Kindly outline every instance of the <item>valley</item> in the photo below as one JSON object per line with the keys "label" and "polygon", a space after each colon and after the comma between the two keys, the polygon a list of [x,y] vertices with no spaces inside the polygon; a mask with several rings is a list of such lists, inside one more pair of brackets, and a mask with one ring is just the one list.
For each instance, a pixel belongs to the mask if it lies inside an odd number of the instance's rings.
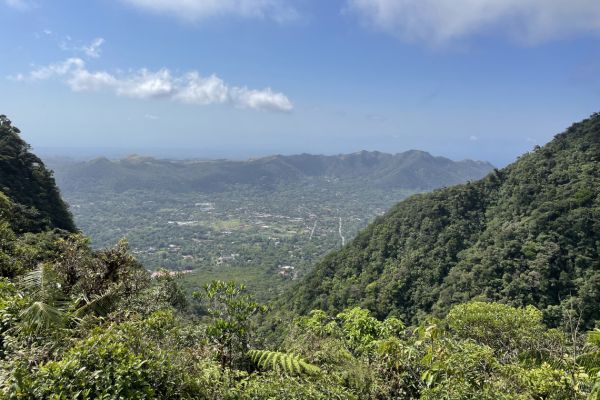
{"label": "valley", "polygon": [[371,195],[321,181],[299,186],[281,186],[267,191],[245,186],[240,186],[220,193],[169,193],[144,190],[96,194],[64,192],[79,227],[93,239],[92,244],[98,248],[111,247],[121,238],[127,238],[133,255],[149,269],[154,270],[162,268],[185,272],[184,283],[194,288],[215,279],[234,280],[244,283],[264,301],[282,292],[289,283],[303,276],[316,261],[329,252],[343,245],[342,238],[351,238],[374,218],[383,214],[391,205],[415,192],[408,190],[378,191],[375,201],[369,201]]}
{"label": "valley", "polygon": [[304,276],[317,261],[331,251],[340,248],[376,217],[384,214],[390,207],[408,196],[438,186],[441,178],[448,182],[478,178],[492,169],[490,164],[467,161],[457,162],[433,157],[423,152],[409,152],[394,156],[381,153],[360,152],[351,155],[331,156],[280,156],[242,162],[213,161],[207,162],[157,160],[138,156],[116,161],[101,159],[80,163],[49,159],[48,164],[55,172],[58,183],[80,229],[92,238],[92,245],[97,248],[111,247],[121,238],[126,238],[135,257],[150,270],[166,269],[183,273],[183,284],[190,292],[215,279],[243,282],[261,301],[271,300],[284,292],[292,282]]}

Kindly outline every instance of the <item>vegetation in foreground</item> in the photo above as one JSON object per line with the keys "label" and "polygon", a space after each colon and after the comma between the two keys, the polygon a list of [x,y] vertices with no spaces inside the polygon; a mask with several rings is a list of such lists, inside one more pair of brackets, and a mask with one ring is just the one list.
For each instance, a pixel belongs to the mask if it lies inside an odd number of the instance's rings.
{"label": "vegetation in foreground", "polygon": [[233,283],[215,281],[196,294],[204,311],[203,316],[189,317],[186,298],[169,274],[150,281],[146,271],[127,253],[125,245],[99,252],[90,251],[82,237],[59,239],[57,256],[11,282],[4,278],[0,282],[2,361],[0,373],[0,396],[9,399],[90,399],[94,398],[159,399],[375,399],[400,398],[447,399],[550,399],[597,398],[600,393],[600,331],[578,332],[575,315],[568,330],[546,329],[540,311],[533,307],[517,309],[503,304],[474,302],[453,307],[447,317],[408,328],[393,316],[380,322],[362,308],[349,308],[334,316],[319,310],[289,320],[280,345],[273,348],[257,334],[255,316],[267,312]]}

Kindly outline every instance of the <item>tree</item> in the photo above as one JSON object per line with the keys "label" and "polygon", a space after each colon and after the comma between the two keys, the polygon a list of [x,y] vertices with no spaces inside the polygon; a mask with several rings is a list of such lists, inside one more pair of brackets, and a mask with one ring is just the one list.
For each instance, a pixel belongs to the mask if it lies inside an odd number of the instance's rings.
{"label": "tree", "polygon": [[207,333],[216,346],[219,359],[222,368],[231,368],[243,365],[249,348],[249,343],[252,332],[252,324],[251,317],[257,314],[266,312],[266,307],[259,304],[246,294],[244,285],[238,285],[234,282],[214,281],[204,286],[204,292],[193,293],[196,298],[203,298],[206,302],[206,309],[211,318],[211,322],[207,327]]}

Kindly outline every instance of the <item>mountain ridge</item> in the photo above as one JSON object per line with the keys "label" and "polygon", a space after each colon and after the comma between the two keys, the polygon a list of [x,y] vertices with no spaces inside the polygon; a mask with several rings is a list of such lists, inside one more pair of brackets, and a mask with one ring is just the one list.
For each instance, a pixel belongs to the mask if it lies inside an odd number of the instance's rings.
{"label": "mountain ridge", "polygon": [[600,114],[596,113],[559,134],[548,144],[522,156],[514,163],[500,170],[495,170],[481,180],[413,196],[401,202],[369,226],[344,248],[327,256],[296,288],[288,305],[302,314],[315,307],[334,312],[353,305],[369,308],[382,318],[392,314],[413,323],[432,313],[440,317],[453,305],[473,299],[504,302],[517,306],[533,304],[542,309],[548,322],[553,325],[570,309],[579,309],[582,319],[589,326],[600,317],[600,307],[597,303],[600,291]]}
{"label": "mountain ridge", "polygon": [[101,157],[85,162],[49,162],[56,174],[59,186],[65,190],[94,190],[100,185],[119,192],[128,189],[164,189],[178,191],[218,191],[229,185],[258,185],[265,186],[301,181],[305,179],[341,179],[351,181],[368,181],[372,184],[381,187],[427,190],[479,178],[491,171],[494,167],[487,162],[467,160],[455,161],[442,157],[435,157],[426,152],[412,150],[395,154],[362,151],[355,153],[331,156],[304,154],[287,156],[276,155],[243,161],[215,160],[173,160],[134,155],[118,160]]}

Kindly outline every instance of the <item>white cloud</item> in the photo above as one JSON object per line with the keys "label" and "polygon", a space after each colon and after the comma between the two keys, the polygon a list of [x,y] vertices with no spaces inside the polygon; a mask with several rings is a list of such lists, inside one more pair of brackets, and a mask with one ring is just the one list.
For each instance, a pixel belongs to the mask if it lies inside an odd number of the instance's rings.
{"label": "white cloud", "polygon": [[474,35],[498,34],[510,37],[524,43],[531,44],[583,34],[600,34],[600,1],[596,0],[347,0],[349,10],[356,13],[368,24],[408,41],[426,42],[430,44],[437,45]]}
{"label": "white cloud", "polygon": [[214,75],[207,78],[202,78],[197,72],[193,72],[186,75],[185,79],[186,83],[176,96],[176,99],[185,103],[192,104],[205,105],[215,103],[223,103],[229,100],[229,89],[225,84],[223,80]]}
{"label": "white cloud", "polygon": [[170,71],[166,69],[162,69],[156,72],[151,72],[145,69],[143,69],[126,79],[118,81],[116,93],[123,96],[143,99],[154,98],[168,98],[176,93],[177,89],[171,75]]}
{"label": "white cloud", "polygon": [[231,97],[235,105],[241,108],[249,108],[258,110],[281,111],[288,112],[292,110],[293,106],[290,100],[284,94],[274,92],[269,88],[262,90],[252,90],[245,88],[233,88],[231,91]]}
{"label": "white cloud", "polygon": [[20,73],[12,79],[20,81],[37,81],[53,79],[58,79],[66,83],[75,92],[107,90],[121,96],[142,99],[166,99],[182,103],[199,105],[222,104],[230,104],[239,108],[280,112],[289,112],[293,110],[293,104],[284,94],[275,92],[270,88],[255,90],[244,87],[229,86],[221,79],[215,75],[204,78],[196,70],[181,76],[175,76],[167,69],[162,69],[155,72],[144,69],[125,75],[115,75],[105,71],[91,71],[87,69],[85,61],[80,58],[70,58],[64,61],[35,69],[26,75]]}
{"label": "white cloud", "polygon": [[200,20],[209,17],[228,15],[234,15],[243,17],[260,18],[268,18],[280,22],[284,22],[296,19],[299,15],[294,8],[287,4],[286,0],[121,0],[136,7],[156,13],[165,13],[174,15],[184,20],[193,21]]}
{"label": "white cloud", "polygon": [[476,136],[474,135],[470,135],[472,136],[469,136],[469,140],[472,141],[477,141],[480,139]]}
{"label": "white cloud", "polygon": [[99,58],[101,55],[101,47],[105,42],[104,38],[99,37],[92,40],[89,44],[85,44],[81,45],[71,44],[72,40],[70,36],[66,36],[64,40],[59,43],[59,48],[64,51],[67,51],[77,53],[81,53],[85,54],[89,58]]}
{"label": "white cloud", "polygon": [[76,92],[91,91],[97,91],[109,88],[114,88],[120,85],[119,81],[115,77],[108,73],[103,71],[95,72],[90,72],[83,68],[72,70],[71,75],[67,82],[71,89]]}
{"label": "white cloud", "polygon": [[82,48],[79,49],[84,52],[87,56],[92,58],[96,58],[100,57],[101,48],[100,50],[100,48],[105,41],[103,38],[95,38],[89,45],[80,47]]}
{"label": "white cloud", "polygon": [[84,66],[84,61],[78,58],[70,58],[60,63],[56,63],[35,69],[27,76],[21,74],[17,75],[17,80],[44,80],[59,76],[64,76],[76,70],[81,70]]}

